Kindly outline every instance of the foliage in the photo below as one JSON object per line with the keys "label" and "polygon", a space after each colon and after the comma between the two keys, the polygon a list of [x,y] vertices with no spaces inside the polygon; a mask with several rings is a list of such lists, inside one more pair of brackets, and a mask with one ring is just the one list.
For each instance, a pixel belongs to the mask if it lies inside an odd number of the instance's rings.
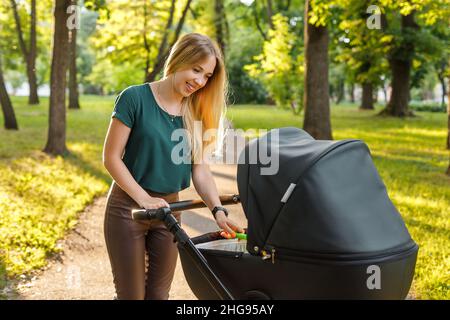
{"label": "foliage", "polygon": [[447,107],[443,106],[439,103],[435,103],[415,101],[411,101],[409,105],[411,109],[415,111],[430,112],[437,112],[446,113],[447,111]]}
{"label": "foliage", "polygon": [[[17,75],[14,71],[22,73],[24,81],[27,81],[26,74],[26,67],[19,44],[19,42],[12,10],[10,5],[10,1],[2,1],[0,4],[0,28],[1,32],[0,41],[0,50],[3,56],[5,73],[13,77],[13,82],[17,79]],[[36,73],[39,86],[48,83],[50,74],[50,66],[52,26],[51,22],[53,11],[48,9],[52,7],[52,0],[36,1],[37,21],[36,29],[37,45],[37,50]],[[30,28],[29,5],[29,1],[16,1],[25,43],[29,49],[29,32]]]}
{"label": "foliage", "polygon": [[[450,5],[448,1],[420,0],[404,0],[400,1],[382,0],[380,2],[386,16],[387,26],[385,31],[386,37],[389,37],[385,44],[388,49],[387,58],[394,58],[407,61],[412,60],[412,75],[410,87],[419,87],[425,77],[426,73],[433,69],[433,64],[448,55],[448,47],[450,36],[448,28],[448,19],[450,16]],[[402,29],[400,21],[402,16],[412,15],[414,15],[415,28],[410,28]]]}
{"label": "foliage", "polygon": [[254,57],[255,63],[245,66],[244,69],[248,71],[251,76],[255,78],[260,78],[277,105],[286,108],[292,108],[296,114],[302,110],[303,92],[303,55],[301,54],[294,56],[292,54],[295,43],[295,36],[289,29],[288,19],[280,14],[275,14],[273,18],[274,29],[268,31],[268,40],[263,43],[263,53]]}
{"label": "foliage", "polygon": [[352,74],[350,77],[360,84],[369,83],[375,86],[380,86],[388,71],[388,64],[386,58],[387,50],[386,43],[390,42],[392,38],[377,29],[370,29],[366,26],[366,22],[369,16],[366,12],[370,3],[369,1],[349,0],[341,0],[341,5],[347,9],[342,11],[339,25],[339,29],[343,31],[338,39],[337,50],[336,61],[346,66],[347,72]]}

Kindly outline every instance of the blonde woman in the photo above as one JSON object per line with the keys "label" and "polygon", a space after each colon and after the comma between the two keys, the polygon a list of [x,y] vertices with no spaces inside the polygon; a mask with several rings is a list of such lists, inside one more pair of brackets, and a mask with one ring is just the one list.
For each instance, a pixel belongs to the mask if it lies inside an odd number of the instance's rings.
{"label": "blonde woman", "polygon": [[[230,237],[234,237],[234,232],[243,232],[242,228],[227,217],[226,209],[222,208],[216,186],[202,150],[207,150],[222,135],[218,133],[207,141],[203,141],[201,132],[194,130],[195,121],[200,121],[203,132],[209,129],[222,130],[221,122],[225,113],[227,80],[223,59],[216,43],[206,36],[195,33],[184,35],[175,43],[165,63],[163,80],[127,87],[117,98],[104,145],[103,158],[104,165],[113,179],[106,205],[104,225],[105,239],[110,260],[118,299],[168,299],[178,254],[172,235],[160,221],[140,222],[131,220],[131,210],[137,208],[154,209],[167,206],[169,202],[179,201],[178,192],[190,186],[191,176],[197,192],[210,209],[215,211],[216,224]],[[190,154],[190,161],[180,162],[173,150],[181,144]],[[177,141],[171,141],[172,132],[182,129],[186,134]],[[179,222],[181,215],[175,214]]]}

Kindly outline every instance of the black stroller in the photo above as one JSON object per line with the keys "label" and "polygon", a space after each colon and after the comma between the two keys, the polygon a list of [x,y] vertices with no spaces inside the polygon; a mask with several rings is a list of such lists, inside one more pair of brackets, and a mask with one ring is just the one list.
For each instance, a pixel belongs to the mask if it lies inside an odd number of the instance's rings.
{"label": "black stroller", "polygon": [[[303,130],[291,127],[272,130],[262,137],[249,142],[240,154],[237,175],[239,195],[220,196],[223,205],[240,203],[248,220],[247,240],[224,240],[218,232],[208,233],[191,239],[181,228],[171,212],[206,207],[201,200],[182,201],[170,204],[170,208],[163,208],[156,210],[133,210],[133,219],[162,219],[177,241],[184,274],[191,289],[199,299],[401,299],[407,296],[413,279],[418,247],[411,238],[400,215],[388,197],[385,187],[374,165],[367,145],[361,140],[344,140],[338,141],[316,140]],[[276,174],[261,174],[263,170],[274,164],[262,160],[260,150],[267,150],[271,159],[278,159],[278,169]]]}

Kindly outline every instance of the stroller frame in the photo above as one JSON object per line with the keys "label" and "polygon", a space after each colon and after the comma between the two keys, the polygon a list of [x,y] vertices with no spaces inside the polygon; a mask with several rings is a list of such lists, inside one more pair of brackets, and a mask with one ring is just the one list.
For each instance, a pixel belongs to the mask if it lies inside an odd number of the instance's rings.
{"label": "stroller frame", "polygon": [[[187,234],[181,227],[177,220],[172,213],[173,212],[208,207],[202,200],[187,200],[183,201],[169,203],[169,207],[164,207],[157,209],[142,209],[132,210],[132,216],[133,220],[151,220],[156,219],[164,222],[167,228],[174,236],[174,241],[178,242],[179,251],[182,247],[187,254],[204,279],[214,291],[218,298],[222,300],[236,300],[233,296],[216,275],[210,267],[206,259],[198,249]],[[223,205],[236,204],[240,202],[239,195],[221,195],[220,200]]]}

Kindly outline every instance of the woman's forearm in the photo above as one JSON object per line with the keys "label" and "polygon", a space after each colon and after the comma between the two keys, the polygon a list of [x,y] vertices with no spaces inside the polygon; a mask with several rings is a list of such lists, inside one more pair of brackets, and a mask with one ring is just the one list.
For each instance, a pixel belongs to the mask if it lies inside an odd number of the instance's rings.
{"label": "woman's forearm", "polygon": [[142,206],[142,201],[147,198],[150,197],[144,189],[138,184],[129,171],[121,159],[111,159],[104,162],[105,167],[111,176],[114,180],[120,187],[123,190],[141,206]]}
{"label": "woman's forearm", "polygon": [[215,206],[220,206],[221,204],[219,196],[215,182],[212,174],[208,167],[205,164],[204,167],[196,169],[193,175],[193,181],[195,188],[197,192],[208,207],[211,211]]}

